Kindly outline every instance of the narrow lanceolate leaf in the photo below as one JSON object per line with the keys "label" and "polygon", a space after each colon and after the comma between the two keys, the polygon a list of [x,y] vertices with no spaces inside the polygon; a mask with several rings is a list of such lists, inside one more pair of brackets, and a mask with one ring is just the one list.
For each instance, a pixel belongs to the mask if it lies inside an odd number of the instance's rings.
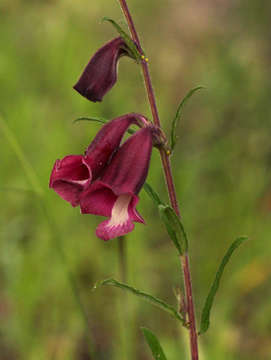
{"label": "narrow lanceolate leaf", "polygon": [[141,55],[138,50],[136,45],[129,35],[125,32],[119,24],[112,19],[104,16],[103,21],[107,21],[111,23],[115,28],[118,32],[125,42],[130,52],[130,56],[136,60],[138,63],[141,59]]}
{"label": "narrow lanceolate leaf", "polygon": [[167,359],[163,350],[158,339],[157,338],[150,330],[144,327],[141,327],[141,329],[146,340],[152,352],[153,356],[154,359],[157,360],[167,360]]}
{"label": "narrow lanceolate leaf", "polygon": [[98,122],[103,124],[107,123],[107,120],[103,118],[93,117],[80,117],[76,119],[72,122],[74,123],[78,122],[83,121]]}
{"label": "narrow lanceolate leaf", "polygon": [[201,85],[190,90],[182,100],[177,109],[177,111],[174,119],[173,119],[171,131],[171,151],[173,151],[177,141],[177,137],[176,132],[177,126],[182,114],[183,108],[186,103],[193,94],[197,91],[203,88]]}
{"label": "narrow lanceolate leaf", "polygon": [[239,237],[233,242],[229,248],[224,256],[216,274],[215,278],[205,302],[202,313],[201,318],[200,330],[199,334],[201,334],[207,331],[209,327],[210,323],[210,314],[214,299],[218,289],[223,272],[233,253],[246,239],[247,241],[247,237]]}
{"label": "narrow lanceolate leaf", "polygon": [[[78,123],[76,122],[84,121],[97,122],[102,124],[106,124],[108,121],[107,119],[95,117],[82,117],[78,118],[74,120],[73,119],[73,123]],[[132,129],[128,129],[127,132],[130,134],[134,134],[135,132],[136,131]]]}
{"label": "narrow lanceolate leaf", "polygon": [[161,218],[165,225],[168,233],[170,237],[178,251],[180,255],[183,255],[186,251],[187,253],[188,245],[188,240],[182,224],[180,220],[173,209],[168,205],[159,204],[159,210]]}
{"label": "narrow lanceolate leaf", "polygon": [[145,191],[152,200],[158,205],[163,204],[158,194],[149,184],[145,182],[144,186],[143,186]]}
{"label": "narrow lanceolate leaf", "polygon": [[120,288],[129,292],[139,297],[144,300],[149,302],[153,305],[163,310],[180,321],[184,324],[184,320],[178,311],[172,306],[168,304],[162,300],[158,298],[144,292],[128,285],[124,283],[119,282],[113,279],[107,279],[97,283],[94,287],[95,290],[98,286],[104,285],[108,285]]}

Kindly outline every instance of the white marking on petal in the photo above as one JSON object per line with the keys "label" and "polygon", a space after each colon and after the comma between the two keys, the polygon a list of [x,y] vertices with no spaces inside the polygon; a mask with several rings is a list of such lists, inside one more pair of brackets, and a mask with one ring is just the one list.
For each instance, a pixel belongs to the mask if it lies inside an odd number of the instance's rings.
{"label": "white marking on petal", "polygon": [[76,184],[84,186],[89,180],[90,179],[86,179],[84,180],[69,180],[70,183]]}
{"label": "white marking on petal", "polygon": [[129,218],[128,207],[130,203],[132,195],[124,194],[124,195],[120,195],[117,199],[112,209],[111,217],[108,223],[107,224],[108,227],[113,227],[122,225],[126,223]]}

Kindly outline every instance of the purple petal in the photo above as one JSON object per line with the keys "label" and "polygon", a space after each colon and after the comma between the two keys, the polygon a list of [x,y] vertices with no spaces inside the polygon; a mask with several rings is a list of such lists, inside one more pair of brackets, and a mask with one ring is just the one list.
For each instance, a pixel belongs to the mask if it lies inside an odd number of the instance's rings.
{"label": "purple petal", "polygon": [[92,172],[92,180],[94,180],[100,175],[102,171],[108,163],[111,158],[113,154],[118,148],[123,136],[130,125],[134,124],[138,124],[137,119],[142,115],[131,113],[119,117],[112,120],[103,126],[89,146],[86,151],[86,155],[83,160],[86,165],[91,168]]}
{"label": "purple petal", "polygon": [[138,200],[136,197],[129,194],[125,194],[118,196],[113,206],[110,219],[103,222],[97,227],[96,234],[97,236],[106,241],[107,240],[115,238],[115,237],[124,235],[130,232],[134,229],[133,221],[138,221],[142,222],[142,218],[138,216],[139,214],[135,212],[135,206]]}
{"label": "purple petal", "polygon": [[92,175],[91,174],[91,169],[82,162],[83,157],[80,155],[70,155],[65,157],[61,160],[56,160],[50,178],[49,187],[54,189],[63,199],[69,202],[73,206],[77,206],[79,203],[79,199],[80,195],[84,188],[86,186],[90,183]]}
{"label": "purple petal", "polygon": [[110,220],[107,220],[103,222],[97,227],[96,232],[97,237],[105,241],[121,236],[125,235],[130,232],[134,229],[134,225],[132,221],[129,219],[125,222],[120,224],[114,225],[110,225]]}
{"label": "purple petal", "polygon": [[114,237],[123,235],[133,230],[134,226],[133,222],[137,222],[144,223],[144,221],[135,208],[139,198],[133,194],[122,194],[117,196],[108,185],[100,181],[96,181],[80,195],[80,206],[82,214],[92,214],[110,217],[110,219],[103,222],[99,225],[96,232],[97,236],[104,240],[108,240],[114,238]]}
{"label": "purple petal", "polygon": [[139,192],[145,181],[148,171],[152,147],[152,133],[150,128],[146,127],[138,131],[127,140],[119,149],[114,156],[101,178],[101,181],[111,187],[115,194],[119,195],[127,193],[136,194]]}
{"label": "purple petal", "polygon": [[82,193],[80,197],[80,206],[82,214],[90,214],[106,216],[110,216],[112,209],[117,197],[108,186],[98,181],[97,181]]}

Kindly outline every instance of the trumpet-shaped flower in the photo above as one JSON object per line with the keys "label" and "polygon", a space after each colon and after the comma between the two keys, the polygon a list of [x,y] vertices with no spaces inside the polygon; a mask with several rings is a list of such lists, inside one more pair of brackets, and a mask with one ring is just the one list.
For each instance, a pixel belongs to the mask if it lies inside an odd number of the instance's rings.
{"label": "trumpet-shaped flower", "polygon": [[87,65],[78,81],[74,86],[74,89],[80,93],[81,95],[94,102],[101,101],[104,95],[112,88],[115,83],[117,79],[117,67],[119,58],[124,55],[128,55],[127,46],[122,38],[119,37],[114,39],[106,44],[96,52]]}
{"label": "trumpet-shaped flower", "polygon": [[135,124],[139,125],[139,121],[143,121],[146,119],[141,115],[132,113],[114,119],[103,126],[87,149],[84,155],[69,155],[60,160],[56,160],[50,178],[49,187],[54,189],[63,199],[69,202],[73,206],[79,205],[79,198],[82,191],[93,181],[98,178],[108,164],[114,153],[118,148],[124,134],[131,124]]}
{"label": "trumpet-shaped flower", "polygon": [[134,134],[121,146],[100,178],[82,192],[80,196],[80,202],[81,212],[85,214],[94,214],[109,217],[109,219],[102,222],[97,228],[96,232],[97,236],[104,240],[108,240],[128,233],[134,229],[134,222],[139,222],[144,223],[143,219],[136,210],[136,205],[139,199],[137,195],[144,183],[148,172],[149,165],[152,148],[152,131],[150,127],[145,127]]}

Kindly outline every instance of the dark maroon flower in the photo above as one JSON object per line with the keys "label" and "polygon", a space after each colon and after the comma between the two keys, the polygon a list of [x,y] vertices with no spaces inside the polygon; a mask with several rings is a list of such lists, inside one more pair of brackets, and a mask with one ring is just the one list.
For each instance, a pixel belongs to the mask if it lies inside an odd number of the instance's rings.
{"label": "dark maroon flower", "polygon": [[85,214],[94,214],[109,217],[109,219],[102,222],[97,228],[96,232],[97,236],[104,240],[108,240],[125,234],[133,230],[134,226],[134,222],[139,222],[144,223],[144,221],[135,208],[139,199],[137,195],[144,183],[148,172],[149,165],[152,148],[152,131],[150,127],[145,127],[134,134],[121,146],[100,178],[82,192],[80,198],[80,202],[81,212]]}
{"label": "dark maroon flower", "polygon": [[115,83],[117,79],[117,67],[119,58],[124,55],[128,55],[127,47],[124,41],[121,37],[118,37],[109,42],[97,51],[91,59],[87,65],[80,78],[76,84],[74,85],[74,89],[78,91],[81,95],[94,102],[101,101],[104,95],[112,88]]}
{"label": "dark maroon flower", "polygon": [[51,174],[49,187],[54,189],[63,199],[71,203],[72,206],[77,206],[79,203],[79,197],[82,191],[93,181],[98,178],[110,160],[113,154],[117,149],[125,132],[131,124],[139,124],[139,122],[146,121],[142,115],[132,113],[114,119],[103,126],[87,149],[84,155],[69,155],[60,160],[56,160]]}

